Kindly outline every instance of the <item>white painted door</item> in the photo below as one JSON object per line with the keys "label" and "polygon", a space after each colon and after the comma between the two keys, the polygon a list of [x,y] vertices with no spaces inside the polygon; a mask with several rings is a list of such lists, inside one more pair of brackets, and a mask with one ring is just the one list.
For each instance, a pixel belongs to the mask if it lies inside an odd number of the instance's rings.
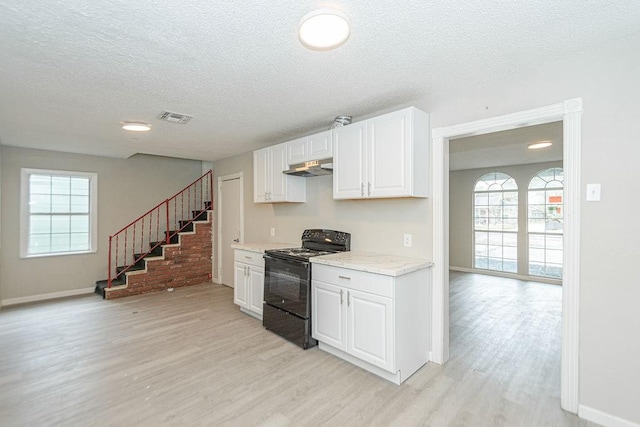
{"label": "white painted door", "polygon": [[312,281],[312,337],[322,342],[344,351],[346,350],[346,331],[344,307],[344,300],[346,297],[346,292],[343,288],[323,282],[317,281]]}
{"label": "white painted door", "polygon": [[354,199],[366,197],[366,183],[362,182],[365,174],[365,166],[364,159],[366,136],[366,122],[360,122],[339,128],[334,129],[333,138],[333,157],[334,161],[333,194],[333,199]]}
{"label": "white painted door", "polygon": [[267,200],[267,193],[269,189],[268,172],[269,174],[269,158],[270,150],[269,147],[254,151],[253,155],[254,169],[254,203],[265,203]]}
{"label": "white painted door", "polygon": [[247,307],[248,303],[248,295],[246,283],[247,283],[247,277],[248,265],[243,263],[235,262],[234,265],[234,280],[235,284],[234,289],[234,303],[242,307]]}
{"label": "white painted door", "polygon": [[411,161],[411,119],[410,110],[405,109],[367,120],[367,162],[369,169],[367,184],[367,197],[393,197],[410,195]]}
{"label": "white painted door", "polygon": [[230,287],[234,287],[234,251],[231,247],[232,244],[240,242],[242,238],[241,213],[241,179],[236,174],[232,178],[226,179],[222,176],[219,188],[219,206],[220,210],[219,217],[220,237],[219,252],[220,250],[219,262],[221,283]]}
{"label": "white painted door", "polygon": [[247,279],[249,291],[248,309],[258,314],[262,315],[263,311],[264,280],[264,269],[256,266],[249,266]]}
{"label": "white painted door", "polygon": [[271,186],[267,191],[269,192],[268,201],[278,202],[287,201],[287,184],[286,175],[281,172],[288,169],[287,156],[287,147],[286,143],[279,144],[269,147],[270,153],[270,173],[269,171]]}
{"label": "white painted door", "polygon": [[392,299],[353,290],[347,290],[347,321],[348,329],[347,352],[360,359],[393,373],[394,369],[394,356]]}
{"label": "white painted door", "polygon": [[308,151],[307,160],[317,160],[322,159],[331,158],[333,154],[332,145],[332,133],[331,129],[317,134],[312,135],[308,137]]}
{"label": "white painted door", "polygon": [[308,137],[304,137],[298,139],[287,142],[287,160],[289,165],[301,163],[308,160],[308,156],[307,147]]}

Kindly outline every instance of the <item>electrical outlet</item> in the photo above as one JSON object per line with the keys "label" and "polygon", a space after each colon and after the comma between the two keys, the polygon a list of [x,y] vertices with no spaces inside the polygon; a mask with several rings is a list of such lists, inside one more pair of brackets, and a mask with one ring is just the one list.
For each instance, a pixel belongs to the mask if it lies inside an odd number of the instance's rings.
{"label": "electrical outlet", "polygon": [[275,227],[271,227],[270,232],[271,237],[274,237],[276,232],[275,229]]}
{"label": "electrical outlet", "polygon": [[412,247],[412,235],[410,234],[404,234],[404,246],[407,247]]}

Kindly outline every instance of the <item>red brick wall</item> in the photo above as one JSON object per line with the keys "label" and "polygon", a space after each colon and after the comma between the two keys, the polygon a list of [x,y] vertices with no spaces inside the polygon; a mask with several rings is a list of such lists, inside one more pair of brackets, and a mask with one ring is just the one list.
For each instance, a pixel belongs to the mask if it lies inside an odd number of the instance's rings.
{"label": "red brick wall", "polygon": [[146,261],[146,272],[127,273],[127,285],[123,288],[114,288],[106,292],[105,298],[110,299],[164,290],[168,288],[174,288],[199,284],[212,281],[209,276],[212,271],[212,242],[211,235],[212,227],[210,219],[212,213],[209,213],[207,222],[194,222],[194,234],[180,233],[179,243],[175,245],[164,246],[164,258],[151,258]]}

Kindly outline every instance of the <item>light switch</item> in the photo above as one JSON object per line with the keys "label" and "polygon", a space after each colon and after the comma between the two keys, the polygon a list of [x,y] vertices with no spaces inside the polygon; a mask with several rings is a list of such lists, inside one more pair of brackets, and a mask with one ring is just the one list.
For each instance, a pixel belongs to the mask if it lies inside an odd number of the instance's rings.
{"label": "light switch", "polygon": [[601,184],[587,184],[586,201],[600,201],[601,199]]}
{"label": "light switch", "polygon": [[271,227],[270,232],[271,237],[274,237],[276,232],[275,227]]}

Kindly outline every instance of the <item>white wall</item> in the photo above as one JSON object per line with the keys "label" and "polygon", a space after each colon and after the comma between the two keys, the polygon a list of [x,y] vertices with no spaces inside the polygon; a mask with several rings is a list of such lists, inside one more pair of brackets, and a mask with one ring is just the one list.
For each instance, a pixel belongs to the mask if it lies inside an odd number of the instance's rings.
{"label": "white wall", "polygon": [[[640,407],[637,403],[640,392],[640,309],[640,271],[634,266],[640,257],[640,204],[635,197],[640,191],[640,128],[638,124],[638,101],[640,97],[640,35],[626,41],[576,55],[554,63],[544,64],[521,73],[515,73],[486,83],[417,102],[417,106],[431,113],[432,128],[441,127],[552,104],[579,97],[584,101],[582,137],[582,172],[580,297],[580,338],[579,405],[640,424]],[[586,183],[602,183],[602,202],[584,202]]]}
{"label": "white wall", "polygon": [[513,166],[508,166],[451,171],[449,175],[450,192],[449,221],[450,226],[449,257],[449,263],[451,267],[461,267],[467,269],[473,269],[473,189],[478,179],[485,174],[494,171],[502,172],[509,175],[515,179],[518,186],[518,198],[519,202],[518,219],[518,240],[519,244],[518,257],[518,275],[528,275],[528,265],[526,261],[526,238],[527,216],[526,202],[528,191],[528,182],[539,171],[553,167],[562,167],[562,162],[546,162]]}
{"label": "white wall", "polygon": [[[96,281],[107,278],[108,235],[112,234],[157,204],[197,179],[201,174],[201,162],[163,157],[137,155],[127,159],[117,159],[1,146],[1,169],[2,199],[1,214],[0,265],[1,300],[6,300],[92,288]],[[24,259],[19,258],[20,168],[34,168],[94,172],[98,173],[98,251],[92,254],[72,255]]]}
{"label": "white wall", "polygon": [[[640,407],[636,404],[640,391],[640,309],[640,273],[634,264],[640,257],[640,224],[637,213],[640,207],[635,195],[640,193],[640,128],[637,124],[638,104],[640,97],[640,35],[626,41],[512,74],[481,84],[417,100],[413,105],[430,113],[432,129],[553,104],[581,96],[584,102],[582,138],[582,195],[587,183],[602,183],[602,202],[581,202],[580,355],[580,405],[640,424]],[[329,227],[352,232],[354,249],[384,252],[402,255],[430,257],[432,208],[429,200],[332,201],[330,177],[308,179],[307,203],[299,205],[256,205],[252,203],[252,184],[251,153],[214,163],[214,170],[217,176],[241,171],[245,172],[246,241],[298,241],[301,231],[307,227]],[[402,247],[402,234],[406,232],[414,233],[414,248],[410,251]],[[274,240],[269,237],[270,226],[276,226],[278,234]]]}
{"label": "white wall", "polygon": [[[431,248],[431,231],[425,226],[429,204],[428,199],[416,199],[346,200],[334,201],[332,194],[332,175],[306,178],[307,196],[307,203],[261,204],[253,204],[253,162],[252,152],[213,163],[215,177],[243,171],[244,175],[245,233],[245,242],[290,242],[294,245],[299,245],[303,230],[309,228],[328,228],[351,233],[352,250],[387,253],[405,256],[430,258]],[[403,246],[403,233],[413,234],[413,245],[410,249]],[[270,237],[270,227],[276,227],[276,237]]]}

